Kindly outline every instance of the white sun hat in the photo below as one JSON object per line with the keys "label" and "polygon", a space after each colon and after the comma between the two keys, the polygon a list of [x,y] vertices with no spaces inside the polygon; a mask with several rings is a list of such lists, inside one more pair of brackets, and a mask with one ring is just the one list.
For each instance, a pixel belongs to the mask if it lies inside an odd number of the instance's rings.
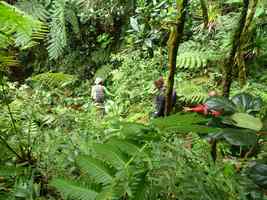
{"label": "white sun hat", "polygon": [[103,80],[103,79],[99,77],[97,77],[95,81],[95,84],[99,84],[104,81]]}

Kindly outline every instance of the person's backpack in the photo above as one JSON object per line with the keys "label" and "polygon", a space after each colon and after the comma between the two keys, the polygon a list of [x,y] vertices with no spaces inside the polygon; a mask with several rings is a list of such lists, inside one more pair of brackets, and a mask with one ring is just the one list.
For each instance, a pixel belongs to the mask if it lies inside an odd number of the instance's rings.
{"label": "person's backpack", "polygon": [[95,102],[99,103],[103,103],[104,101],[104,87],[101,85],[95,85],[93,89],[94,91],[93,98]]}

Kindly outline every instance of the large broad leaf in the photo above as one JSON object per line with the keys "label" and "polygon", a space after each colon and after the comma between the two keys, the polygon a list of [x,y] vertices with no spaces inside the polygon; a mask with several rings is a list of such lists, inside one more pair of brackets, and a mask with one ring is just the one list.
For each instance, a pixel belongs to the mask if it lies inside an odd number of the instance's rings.
{"label": "large broad leaf", "polygon": [[234,113],[230,118],[234,121],[234,125],[238,127],[243,128],[251,129],[257,131],[261,130],[263,126],[263,125],[260,119],[252,116],[248,114],[244,113]]}
{"label": "large broad leaf", "polygon": [[248,172],[249,172],[248,175],[252,180],[254,183],[261,187],[265,189],[267,189],[267,163],[266,161],[264,162],[255,162],[251,167]]}
{"label": "large broad leaf", "polygon": [[210,97],[210,99],[209,97],[205,103],[208,107],[209,109],[214,110],[220,111],[224,111],[225,114],[229,114],[229,113],[231,114],[235,112],[236,108],[234,104],[228,99],[224,97]]}
{"label": "large broad leaf", "polygon": [[242,94],[238,94],[232,97],[232,102],[234,103],[236,107],[238,112],[245,112],[249,113],[253,111],[260,111],[260,109],[262,106],[262,102],[260,98],[255,98],[251,95],[247,93],[240,93]]}
{"label": "large broad leaf", "polygon": [[224,139],[232,145],[239,146],[252,146],[256,144],[257,142],[257,137],[255,131],[254,131],[247,129],[240,129],[228,128],[224,128],[226,129],[222,129],[218,134],[214,135],[214,138],[219,139]]}
{"label": "large broad leaf", "polygon": [[193,132],[201,134],[205,134],[215,132],[217,132],[221,129],[207,126],[209,119],[195,113],[184,113],[186,114],[180,113],[178,113],[164,118],[158,118],[151,120],[151,124],[158,129],[163,132],[185,133]]}

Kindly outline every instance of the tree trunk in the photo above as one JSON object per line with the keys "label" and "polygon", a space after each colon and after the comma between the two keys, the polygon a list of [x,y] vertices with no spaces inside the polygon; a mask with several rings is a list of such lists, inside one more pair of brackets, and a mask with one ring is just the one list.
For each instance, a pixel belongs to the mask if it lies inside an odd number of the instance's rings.
{"label": "tree trunk", "polygon": [[208,20],[209,22],[208,17],[208,10],[206,2],[206,0],[200,0],[202,10],[202,14],[204,22],[204,28],[207,28],[208,26]]}
{"label": "tree trunk", "polygon": [[241,44],[239,49],[238,50],[237,58],[238,66],[238,74],[239,84],[242,88],[245,85],[247,77],[246,68],[246,66],[243,53],[243,48],[249,41],[252,35],[249,29],[252,22],[255,14],[258,1],[259,0],[253,0],[250,10],[249,15],[248,13],[246,21],[241,37]]}
{"label": "tree trunk", "polygon": [[182,39],[185,21],[186,15],[186,9],[188,1],[189,0],[182,0],[180,4],[178,0],[177,3],[177,8],[179,15],[176,22],[175,26],[171,27],[171,30],[167,45],[168,47],[168,63],[169,73],[167,82],[166,103],[165,111],[165,115],[169,115],[172,110],[172,97],[173,93],[174,77],[176,69],[176,61],[178,49],[180,43]]}
{"label": "tree trunk", "polygon": [[224,65],[224,71],[223,90],[223,96],[228,97],[229,97],[230,89],[232,83],[233,75],[233,68],[235,65],[235,58],[237,51],[241,44],[241,35],[244,29],[244,27],[246,23],[247,14],[248,12],[249,0],[243,0],[243,7],[241,15],[239,22],[239,25],[236,30],[232,39],[232,46],[231,48],[229,57],[225,60]]}

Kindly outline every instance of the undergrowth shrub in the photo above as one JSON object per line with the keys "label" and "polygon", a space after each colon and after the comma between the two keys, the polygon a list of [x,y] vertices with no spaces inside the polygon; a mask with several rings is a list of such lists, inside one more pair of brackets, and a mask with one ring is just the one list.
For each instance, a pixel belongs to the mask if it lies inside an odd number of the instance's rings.
{"label": "undergrowth shrub", "polygon": [[[243,193],[244,189],[239,183],[238,175],[235,175],[235,168],[227,165],[221,162],[216,164],[212,161],[211,156],[206,152],[210,151],[210,147],[208,143],[202,140],[195,134],[191,134],[191,137],[186,141],[181,138],[174,135],[168,139],[164,137],[164,132],[158,132],[152,127],[134,123],[119,123],[119,128],[116,134],[101,143],[92,143],[88,145],[89,150],[86,155],[82,154],[77,157],[76,162],[80,172],[77,176],[71,179],[55,178],[50,184],[63,194],[63,197],[74,199],[123,199],[163,199],[167,200],[176,199],[219,199],[223,200],[246,199],[246,197]],[[148,137],[153,135],[160,137]]]}
{"label": "undergrowth shrub", "polygon": [[129,113],[130,109],[137,109],[138,105],[142,104],[142,112],[139,108],[139,111],[145,114],[152,110],[152,99],[154,87],[153,81],[157,79],[161,73],[161,71],[158,58],[156,57],[152,59],[145,59],[141,57],[141,53],[138,51],[134,51],[126,54],[122,53],[118,54],[114,56],[113,60],[118,60],[121,64],[119,67],[111,72],[112,87],[111,89],[115,97],[113,99],[118,105],[123,107],[123,111],[125,114]]}

